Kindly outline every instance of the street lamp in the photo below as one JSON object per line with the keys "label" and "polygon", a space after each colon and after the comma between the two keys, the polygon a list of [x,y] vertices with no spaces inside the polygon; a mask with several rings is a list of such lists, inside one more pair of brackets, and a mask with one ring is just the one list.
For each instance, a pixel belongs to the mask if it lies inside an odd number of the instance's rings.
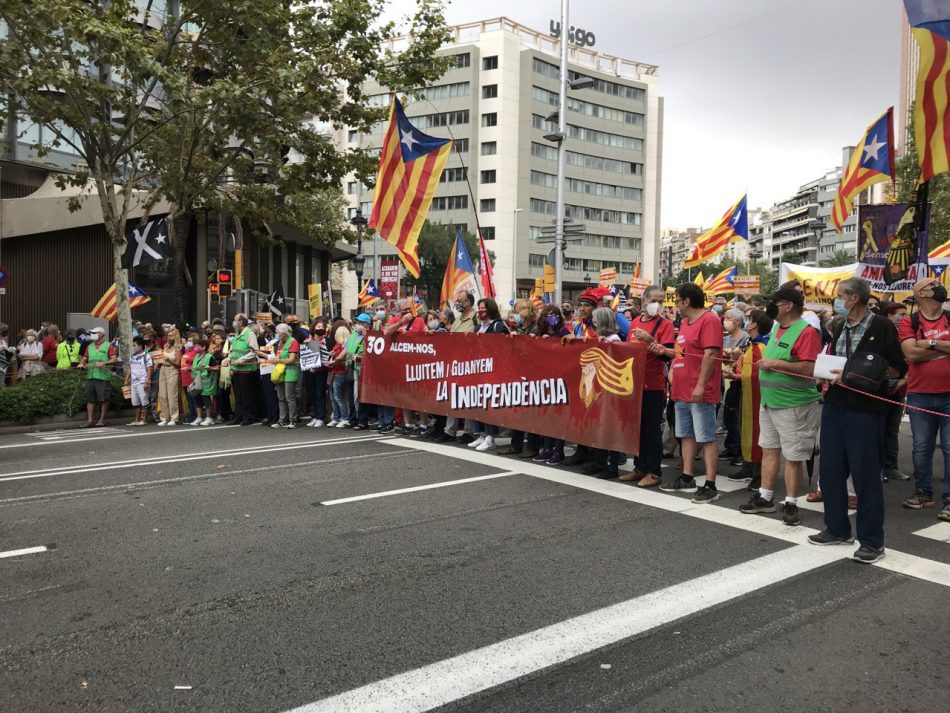
{"label": "street lamp", "polygon": [[352,259],[353,266],[356,273],[358,285],[357,288],[362,290],[362,278],[365,262],[365,258],[362,251],[363,231],[368,221],[362,214],[361,210],[357,209],[356,213],[350,221],[356,229],[357,233],[357,253]]}

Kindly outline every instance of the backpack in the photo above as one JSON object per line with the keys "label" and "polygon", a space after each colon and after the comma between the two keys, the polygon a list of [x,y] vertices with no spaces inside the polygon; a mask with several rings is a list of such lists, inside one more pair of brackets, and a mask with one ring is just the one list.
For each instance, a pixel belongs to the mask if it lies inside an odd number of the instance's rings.
{"label": "backpack", "polygon": [[[919,311],[915,311],[911,316],[911,323],[913,332],[916,337],[919,331],[920,321],[920,315]],[[947,323],[948,326],[950,326],[950,311],[944,310],[943,309],[942,314]]]}

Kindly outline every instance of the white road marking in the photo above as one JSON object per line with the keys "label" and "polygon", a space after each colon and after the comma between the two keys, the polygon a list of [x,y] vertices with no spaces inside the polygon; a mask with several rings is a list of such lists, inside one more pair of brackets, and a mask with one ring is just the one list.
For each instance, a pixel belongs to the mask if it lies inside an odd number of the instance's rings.
{"label": "white road marking", "polygon": [[[824,507],[822,501],[814,502],[810,502],[804,497],[799,497],[798,502],[798,508],[823,513],[824,511]],[[855,514],[856,510],[849,509],[849,516]]]}
{"label": "white road marking", "polygon": [[509,471],[494,474],[440,482],[431,484],[356,496],[321,502],[321,505],[329,506],[385,497],[440,488],[493,479],[520,474],[514,471]]}
{"label": "white road marking", "polygon": [[16,557],[40,553],[48,551],[47,546],[36,546],[38,547],[33,547],[7,551],[3,552],[0,552],[0,559]]}
{"label": "white road marking", "polygon": [[838,548],[793,547],[699,577],[478,649],[296,708],[287,713],[320,713],[421,712],[437,708],[488,689],[520,679],[731,600],[840,560],[844,554]]}
{"label": "white road marking", "polygon": [[[736,492],[744,489],[748,486],[748,481],[731,481],[719,473],[716,478],[716,484],[717,488],[720,492],[727,493]],[[705,476],[696,476],[696,483],[700,488],[706,481]]]}
{"label": "white road marking", "polygon": [[[745,515],[736,509],[709,504],[704,505],[694,504],[685,497],[628,486],[619,482],[596,479],[553,467],[524,463],[520,468],[523,474],[672,512],[771,537],[796,544],[807,544],[807,536],[818,531],[804,526],[788,527],[777,516]],[[950,566],[887,548],[885,558],[871,565],[950,587]],[[492,467],[503,468],[510,466],[510,461],[504,457],[483,453],[462,452],[458,449],[411,441],[407,439],[396,439],[391,442],[398,446],[430,452]]]}
{"label": "white road marking", "polygon": [[313,448],[358,442],[375,441],[383,442],[387,439],[376,436],[367,436],[275,444],[271,445],[174,455],[167,458],[148,458],[97,464],[72,468],[44,469],[0,474],[0,482],[49,477],[63,475],[70,475],[109,470],[128,468],[138,465],[157,465],[202,460],[294,450],[304,448]]}
{"label": "white road marking", "polygon": [[[216,426],[187,428],[177,427],[166,427],[150,429],[143,432],[138,430],[128,431],[103,428],[93,429],[75,429],[68,431],[61,431],[24,434],[37,439],[37,441],[12,444],[0,445],[0,449],[6,449],[48,446],[52,443],[59,443],[88,442],[104,440],[161,435],[172,433],[204,433],[223,429],[240,428],[236,425],[218,425]],[[65,435],[75,433],[75,436]]]}
{"label": "white road marking", "polygon": [[357,455],[334,458],[323,458],[318,461],[310,460],[298,463],[285,463],[238,470],[219,470],[209,473],[155,480],[135,482],[104,486],[0,499],[0,506],[35,501],[42,501],[60,498],[65,499],[122,491],[151,489],[172,483],[205,480],[211,480],[238,475],[267,471],[272,471],[276,468],[295,468],[320,465],[337,462],[346,462],[413,455],[411,453],[401,450],[374,454]]}
{"label": "white road marking", "polygon": [[941,522],[937,524],[915,532],[912,534],[922,537],[946,543],[950,543],[950,522]]}

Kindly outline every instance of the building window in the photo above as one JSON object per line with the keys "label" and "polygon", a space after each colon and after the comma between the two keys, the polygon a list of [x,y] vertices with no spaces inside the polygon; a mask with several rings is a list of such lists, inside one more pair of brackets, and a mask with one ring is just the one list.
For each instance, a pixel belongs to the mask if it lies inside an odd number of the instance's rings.
{"label": "building window", "polygon": [[492,198],[493,199],[484,199],[480,200],[480,206],[479,210],[484,213],[491,212],[495,212],[496,208],[496,199]]}
{"label": "building window", "polygon": [[497,179],[496,176],[496,170],[484,170],[480,172],[480,183],[484,184],[495,183]]}
{"label": "building window", "polygon": [[529,267],[542,267],[545,265],[546,257],[545,255],[533,254],[529,254]]}
{"label": "building window", "polygon": [[450,60],[449,67],[451,69],[458,69],[465,68],[470,66],[470,53],[460,53],[452,56]]}
{"label": "building window", "polygon": [[468,231],[468,227],[467,223],[462,223],[458,224],[453,224],[452,229],[457,232],[458,231],[462,231],[463,233]]}
{"label": "building window", "polygon": [[[412,124],[420,129],[469,123],[469,110],[462,110],[434,114],[424,115],[416,117],[409,117]],[[385,128],[385,122],[381,122],[382,127],[378,133],[382,133],[383,128]]]}
{"label": "building window", "polygon": [[485,240],[495,240],[495,226],[483,226],[480,230],[482,238]]}
{"label": "building window", "polygon": [[486,99],[495,98],[498,96],[498,84],[492,84],[490,85],[486,85],[482,87],[482,99]]}
{"label": "building window", "polygon": [[493,113],[485,113],[481,115],[481,127],[492,127],[497,125],[497,113],[491,112]]}
{"label": "building window", "polygon": [[497,142],[493,141],[488,142],[481,142],[481,155],[495,155],[497,152]]}
{"label": "building window", "polygon": [[348,135],[348,143],[356,143],[358,140],[358,130],[349,130]]}
{"label": "building window", "polygon": [[432,199],[431,210],[459,210],[468,208],[468,195],[458,195],[456,196],[438,196]]}
{"label": "building window", "polygon": [[452,167],[444,170],[440,178],[440,182],[454,182],[465,181],[467,178],[467,167]]}
{"label": "building window", "polygon": [[430,100],[438,100],[468,96],[470,91],[470,82],[461,82],[434,86],[424,89],[422,93],[424,98]]}
{"label": "building window", "polygon": [[358,182],[352,181],[347,184],[347,193],[350,195],[356,194],[358,191]]}
{"label": "building window", "polygon": [[454,140],[455,148],[456,152],[461,153],[467,153],[469,150],[469,138],[462,138]]}
{"label": "building window", "polygon": [[488,56],[482,59],[482,70],[493,70],[498,68],[498,55]]}

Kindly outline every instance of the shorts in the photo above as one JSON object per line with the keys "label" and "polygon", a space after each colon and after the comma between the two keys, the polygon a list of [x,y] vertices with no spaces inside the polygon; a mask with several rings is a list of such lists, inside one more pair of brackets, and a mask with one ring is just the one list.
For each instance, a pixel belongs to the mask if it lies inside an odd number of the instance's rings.
{"label": "shorts", "polygon": [[209,395],[200,394],[194,397],[196,407],[210,409],[212,406],[212,397]]}
{"label": "shorts", "polygon": [[109,381],[97,379],[87,379],[85,390],[85,402],[100,403],[108,401],[111,393],[111,385]]}
{"label": "shorts", "polygon": [[716,410],[717,404],[711,403],[698,403],[675,401],[674,405],[675,411],[675,437],[680,438],[692,438],[699,443],[706,443],[716,441]]}
{"label": "shorts", "polygon": [[782,456],[788,461],[800,462],[809,460],[813,454],[821,421],[821,404],[817,402],[800,406],[777,409],[760,406],[759,419],[759,446],[764,449],[781,449]]}
{"label": "shorts", "polygon": [[150,402],[149,396],[147,390],[147,386],[144,382],[140,384],[131,384],[131,402],[133,406],[138,407],[148,406]]}

